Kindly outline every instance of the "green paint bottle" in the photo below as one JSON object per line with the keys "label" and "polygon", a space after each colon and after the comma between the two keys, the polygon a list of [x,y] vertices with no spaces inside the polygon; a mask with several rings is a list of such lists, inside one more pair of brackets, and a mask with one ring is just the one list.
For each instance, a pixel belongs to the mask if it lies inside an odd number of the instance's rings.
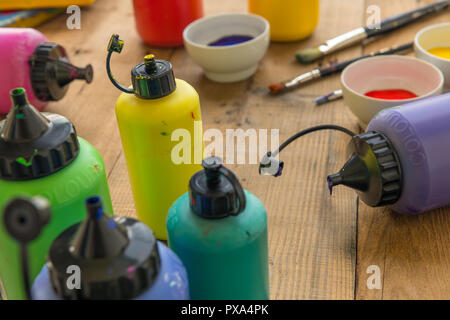
{"label": "green paint bottle", "polygon": [[[30,278],[32,282],[45,263],[45,258],[52,242],[61,232],[70,226],[83,220],[84,199],[97,194],[103,198],[106,212],[112,212],[112,208],[103,161],[97,150],[87,142],[76,135],[75,129],[70,121],[59,115],[39,112],[29,104],[24,89],[19,88],[10,92],[13,105],[6,119],[0,122],[0,212],[9,200],[18,196],[42,196],[48,199],[53,209],[53,217],[48,226],[29,247]],[[8,234],[3,225],[3,217],[0,213],[0,278],[3,299],[25,299],[25,293],[23,288],[20,264],[20,247]],[[16,223],[26,223],[19,219]]]}
{"label": "green paint bottle", "polygon": [[189,192],[180,197],[173,205],[169,211],[167,223],[169,246],[181,259],[187,270],[188,274],[191,299],[198,300],[264,300],[269,299],[267,218],[266,211],[261,201],[248,191],[244,191],[234,173],[222,166],[221,158],[210,157],[203,161],[204,170],[197,173],[191,178],[189,185]]}

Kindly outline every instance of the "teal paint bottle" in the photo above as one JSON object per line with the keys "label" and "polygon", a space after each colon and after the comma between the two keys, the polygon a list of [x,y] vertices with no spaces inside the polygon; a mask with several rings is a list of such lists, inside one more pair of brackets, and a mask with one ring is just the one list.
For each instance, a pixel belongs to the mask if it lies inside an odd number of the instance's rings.
{"label": "teal paint bottle", "polygon": [[243,189],[234,173],[222,166],[221,158],[210,157],[203,161],[204,170],[197,172],[191,179],[189,185],[189,192],[180,197],[170,209],[167,220],[168,238],[170,248],[179,256],[187,270],[188,274],[191,299],[198,300],[269,300],[267,216],[265,208],[259,199],[249,192]]}

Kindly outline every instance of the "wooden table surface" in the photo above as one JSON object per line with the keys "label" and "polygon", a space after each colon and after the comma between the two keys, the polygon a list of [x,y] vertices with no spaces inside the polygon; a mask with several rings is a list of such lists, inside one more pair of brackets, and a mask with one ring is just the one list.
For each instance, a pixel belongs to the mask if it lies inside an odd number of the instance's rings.
{"label": "wooden table surface", "polygon": [[[450,299],[450,207],[417,216],[409,217],[396,214],[387,209],[371,208],[360,202],[358,207],[355,192],[341,187],[330,198],[325,178],[328,174],[336,172],[346,160],[345,151],[349,136],[336,132],[319,132],[303,138],[284,151],[282,157],[286,164],[285,175],[277,179],[258,176],[258,165],[231,165],[244,186],[262,200],[267,209],[269,218],[270,285],[272,299]],[[295,63],[293,56],[296,51],[365,24],[368,6],[374,4],[380,6],[382,18],[433,2],[420,0],[321,0],[321,14],[319,26],[309,39],[290,44],[272,43],[257,73],[248,80],[233,84],[219,84],[209,81],[183,48],[169,49],[156,49],[143,44],[135,30],[132,2],[121,0],[98,0],[92,7],[82,9],[81,30],[68,30],[65,25],[66,16],[61,16],[37,28],[52,40],[65,46],[74,64],[83,65],[89,62],[95,67],[95,78],[93,84],[73,83],[68,94],[62,101],[51,104],[47,111],[60,113],[73,121],[80,136],[91,142],[102,154],[105,161],[116,214],[134,216],[135,211],[113,107],[119,93],[106,77],[105,64],[107,42],[112,33],[118,33],[126,42],[123,53],[113,57],[113,73],[123,83],[129,83],[130,69],[150,52],[162,59],[170,60],[173,65],[176,77],[186,80],[195,87],[200,96],[205,129],[216,128],[220,130],[242,128],[280,129],[280,141],[311,125],[332,123],[359,131],[356,119],[341,100],[319,107],[314,106],[314,98],[339,88],[339,75],[278,97],[268,96],[266,84],[290,78],[313,68],[318,64],[306,66]],[[325,58],[322,64],[353,57],[392,45],[411,41],[417,31],[427,25],[450,20],[450,11],[443,14],[429,18],[369,44],[355,46]],[[206,14],[225,12],[246,12],[246,0],[204,0]],[[382,289],[367,289],[368,266],[379,266]]]}

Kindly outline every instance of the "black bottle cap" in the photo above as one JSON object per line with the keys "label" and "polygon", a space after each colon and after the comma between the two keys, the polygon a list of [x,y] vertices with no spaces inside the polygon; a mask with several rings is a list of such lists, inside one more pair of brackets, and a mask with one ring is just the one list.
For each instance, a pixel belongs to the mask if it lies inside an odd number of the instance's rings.
{"label": "black bottle cap", "polygon": [[[133,299],[151,287],[160,270],[161,264],[156,240],[151,230],[143,223],[131,218],[123,217],[110,217],[104,213],[100,197],[93,197],[86,200],[87,216],[84,221],[69,228],[61,233],[51,246],[47,257],[51,281],[55,292],[64,300]],[[67,280],[72,275],[67,273],[67,268],[72,265],[79,266],[81,275],[81,289],[72,289],[67,287]]]}
{"label": "black bottle cap", "polygon": [[331,175],[327,178],[331,193],[333,187],[341,184],[356,190],[362,200],[368,205],[374,207],[388,205],[395,203],[400,197],[402,188],[402,181],[401,164],[394,148],[386,136],[379,132],[375,131],[371,131],[353,137],[349,145],[348,150],[350,158],[341,170],[336,174]]}
{"label": "black bottle cap", "polygon": [[243,189],[234,173],[222,166],[222,159],[215,157],[211,157],[204,160],[202,164],[205,169],[198,172],[191,178],[189,183],[190,205],[194,213],[203,218],[212,219],[224,218],[233,215],[237,215],[245,209],[246,203],[245,195]]}
{"label": "black bottle cap", "polygon": [[0,121],[0,179],[16,181],[36,179],[50,175],[68,166],[77,156],[79,152],[79,145],[75,130],[70,121],[60,115],[52,114],[42,114],[29,104],[24,89],[18,88],[10,92],[13,105],[5,120]]}
{"label": "black bottle cap", "polygon": [[163,60],[156,60],[154,56],[151,54],[144,57],[145,61],[137,65],[133,68],[131,73],[134,92],[137,96],[143,99],[154,99],[161,98],[170,94],[176,89],[176,82],[170,62]]}
{"label": "black bottle cap", "polygon": [[68,84],[77,79],[84,80],[88,83],[91,83],[93,79],[93,67],[89,64],[84,68],[80,68],[72,65],[69,60],[66,51],[62,46],[55,43],[41,43],[35,50],[29,61],[31,68],[31,81],[34,92],[37,98],[43,101],[56,101],[62,99],[65,95],[68,89]]}
{"label": "black bottle cap", "polygon": [[118,37],[120,36],[115,34],[111,36],[108,46],[108,53],[106,65],[108,75],[113,84],[120,90],[127,93],[133,93],[140,98],[145,99],[156,99],[164,97],[176,90],[176,83],[171,63],[164,60],[156,60],[153,54],[146,55],[143,62],[138,64],[132,69],[131,74],[132,85],[133,89],[131,90],[117,83],[112,74],[110,67],[110,61],[112,53],[115,52],[120,53],[122,50],[125,42]]}

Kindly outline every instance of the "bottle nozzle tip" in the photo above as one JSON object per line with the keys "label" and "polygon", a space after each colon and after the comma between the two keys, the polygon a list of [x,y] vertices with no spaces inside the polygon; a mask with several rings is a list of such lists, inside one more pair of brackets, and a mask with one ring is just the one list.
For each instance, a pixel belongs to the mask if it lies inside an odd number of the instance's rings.
{"label": "bottle nozzle tip", "polygon": [[10,91],[10,95],[14,106],[23,106],[27,104],[27,97],[25,89],[21,88],[17,88]]}
{"label": "bottle nozzle tip", "polygon": [[332,191],[334,186],[340,185],[343,182],[342,177],[340,173],[336,173],[338,174],[329,175],[327,178],[328,186],[329,187],[330,195],[332,195]]}
{"label": "bottle nozzle tip", "polygon": [[146,72],[150,74],[154,73],[157,69],[157,67],[155,57],[153,54],[149,54],[145,56],[144,59],[145,64]]}
{"label": "bottle nozzle tip", "polygon": [[103,207],[102,203],[101,198],[97,196],[94,196],[87,199],[86,199],[85,203],[87,212],[89,217],[97,220],[101,218],[103,214]]}
{"label": "bottle nozzle tip", "polygon": [[91,64],[88,64],[84,69],[83,78],[88,84],[92,82],[93,78],[93,68]]}
{"label": "bottle nozzle tip", "polygon": [[223,162],[221,158],[217,157],[207,157],[209,158],[205,158],[202,162],[202,165],[205,170],[217,170],[222,166]]}

